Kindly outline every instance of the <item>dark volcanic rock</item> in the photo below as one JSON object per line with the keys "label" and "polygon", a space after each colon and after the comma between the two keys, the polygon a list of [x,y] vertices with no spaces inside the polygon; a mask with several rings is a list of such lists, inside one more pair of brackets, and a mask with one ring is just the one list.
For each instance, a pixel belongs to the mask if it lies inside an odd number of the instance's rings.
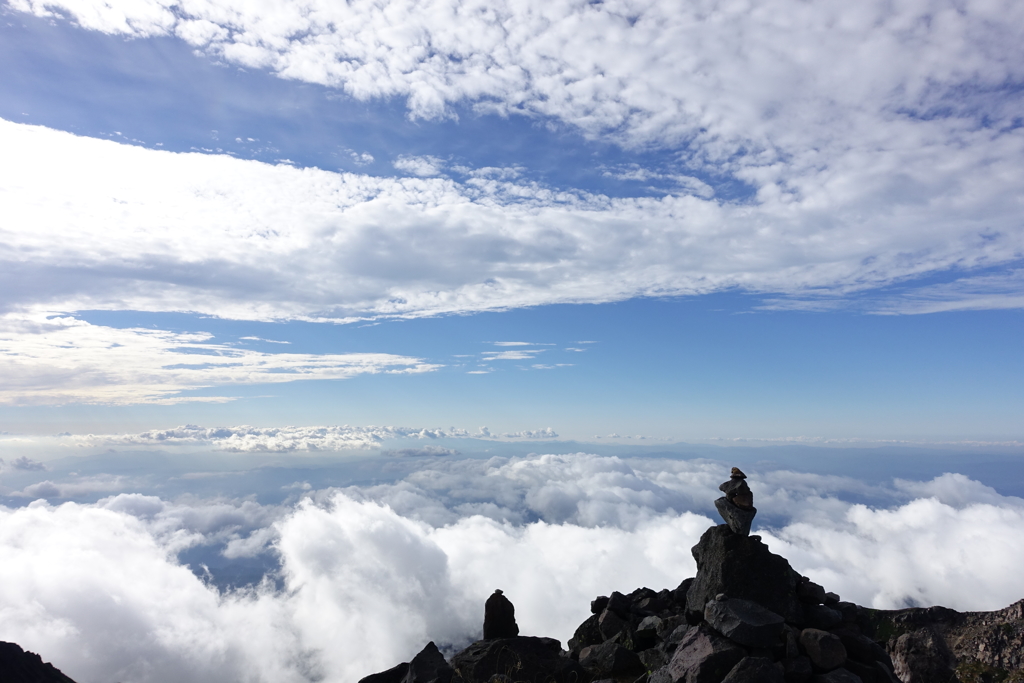
{"label": "dark volcanic rock", "polygon": [[582,648],[587,646],[602,643],[604,639],[599,627],[599,622],[600,614],[593,614],[578,626],[573,636],[568,642],[569,651],[579,652]]}
{"label": "dark volcanic rock", "polygon": [[722,592],[729,597],[753,601],[794,623],[801,623],[803,617],[801,605],[796,594],[797,573],[793,570],[786,559],[770,552],[766,546],[754,537],[739,536],[731,531],[727,525],[718,525],[707,530],[692,551],[698,568],[697,575],[687,594],[687,615],[702,617],[706,603]]}
{"label": "dark volcanic rock", "polygon": [[829,630],[839,626],[844,621],[841,612],[821,604],[804,605],[804,621],[807,626],[824,630]]}
{"label": "dark volcanic rock", "polygon": [[704,618],[715,630],[741,645],[749,647],[771,647],[777,644],[784,625],[784,619],[779,615],[751,601],[739,599],[726,599],[709,601],[704,610]]}
{"label": "dark volcanic rock", "polygon": [[506,675],[518,683],[578,683],[589,679],[588,675],[578,664],[561,651],[559,641],[550,638],[521,637],[478,641],[452,657],[451,664],[464,683],[485,683],[496,674]]}
{"label": "dark volcanic rock", "polygon": [[745,536],[749,535],[750,528],[757,511],[756,508],[742,508],[736,505],[724,497],[715,500],[716,508],[731,530],[738,535]]}
{"label": "dark volcanic rock", "polygon": [[812,663],[817,669],[827,671],[843,665],[847,658],[847,653],[839,637],[829,632],[817,629],[809,628],[802,631],[799,640],[802,649],[810,659]]}
{"label": "dark volcanic rock", "polygon": [[742,659],[747,655],[746,651],[703,624],[690,629],[680,642],[667,668],[674,683],[718,683]]}
{"label": "dark volcanic rock", "polygon": [[598,621],[598,628],[603,641],[613,637],[623,630],[627,623],[615,612],[609,609],[605,609],[600,615]]}
{"label": "dark volcanic rock", "polygon": [[806,683],[811,680],[813,673],[813,668],[809,658],[805,656],[800,656],[791,659],[787,659],[784,665],[784,676],[786,683]]}
{"label": "dark volcanic rock", "polygon": [[385,671],[362,678],[358,683],[450,683],[454,675],[454,671],[432,641],[408,663],[403,663]]}
{"label": "dark volcanic rock", "polygon": [[827,673],[814,676],[813,683],[863,683],[862,679],[851,672],[843,668],[839,668]]}
{"label": "dark volcanic rock", "polygon": [[515,619],[515,612],[513,604],[504,595],[499,588],[485,601],[485,612],[483,630],[483,640],[516,637],[519,633],[519,629]]}
{"label": "dark volcanic rock", "polygon": [[722,681],[722,683],[784,683],[784,677],[781,669],[769,659],[760,657],[746,657],[737,663]]}
{"label": "dark volcanic rock", "polygon": [[602,644],[585,647],[580,653],[579,664],[597,679],[618,676],[630,673],[640,674],[647,669],[638,656],[633,652],[614,642],[607,642]]}
{"label": "dark volcanic rock", "polygon": [[14,643],[0,641],[0,680],[4,683],[75,683],[52,664],[43,662],[40,655],[22,650],[20,646]]}

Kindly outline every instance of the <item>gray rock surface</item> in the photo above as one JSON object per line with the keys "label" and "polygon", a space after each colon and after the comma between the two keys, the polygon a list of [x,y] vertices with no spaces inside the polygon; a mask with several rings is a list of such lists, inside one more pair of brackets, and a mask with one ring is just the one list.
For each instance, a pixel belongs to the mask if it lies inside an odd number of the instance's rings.
{"label": "gray rock surface", "polygon": [[640,674],[647,669],[635,653],[614,642],[607,642],[598,645],[588,646],[581,651],[579,657],[579,664],[596,678],[614,677],[630,673]]}
{"label": "gray rock surface", "polygon": [[598,628],[603,640],[606,640],[613,637],[623,630],[626,623],[619,615],[609,609],[605,609],[600,615],[598,621]]}
{"label": "gray rock surface", "polygon": [[749,647],[772,647],[779,644],[784,624],[784,618],[752,601],[732,598],[723,600],[712,600],[707,603],[704,612],[704,618],[715,630],[737,643]]}
{"label": "gray rock surface", "polygon": [[826,671],[837,668],[847,660],[847,653],[839,637],[831,633],[819,629],[807,628],[802,631],[799,640],[801,648],[810,659],[815,668]]}
{"label": "gray rock surface", "polygon": [[892,659],[896,676],[904,683],[948,683],[956,680],[954,671],[955,659],[946,644],[931,629],[923,628],[897,637],[892,653]]}
{"label": "gray rock surface", "polygon": [[793,570],[786,559],[770,552],[767,546],[751,537],[740,536],[732,532],[727,525],[718,525],[707,530],[692,550],[697,566],[697,574],[687,593],[687,615],[702,618],[705,605],[718,594],[725,593],[728,597],[753,601],[794,623],[800,623],[803,617],[802,606],[796,594],[797,573]]}
{"label": "gray rock surface", "polygon": [[724,677],[747,653],[741,648],[703,624],[689,630],[679,644],[669,664],[668,669],[674,683],[719,683]]}
{"label": "gray rock surface", "polygon": [[741,660],[733,667],[722,681],[722,683],[785,683],[782,669],[769,659],[761,657],[748,657]]}
{"label": "gray rock surface", "polygon": [[559,641],[549,638],[527,637],[520,636],[512,638],[477,641],[452,657],[451,664],[464,683],[486,683],[495,673],[508,676],[518,683],[577,683],[590,678],[578,663],[569,658],[561,650]]}

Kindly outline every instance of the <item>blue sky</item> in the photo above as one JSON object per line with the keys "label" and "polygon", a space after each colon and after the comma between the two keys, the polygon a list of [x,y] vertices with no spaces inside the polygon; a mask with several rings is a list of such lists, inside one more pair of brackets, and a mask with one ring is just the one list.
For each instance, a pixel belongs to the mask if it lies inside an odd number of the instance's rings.
{"label": "blue sky", "polygon": [[744,467],[760,511],[753,528],[799,571],[849,600],[881,608],[941,604],[962,610],[997,609],[1019,598],[1024,510],[1024,3],[1007,0],[672,2],[657,0],[350,0],[0,0],[0,540],[0,637],[41,653],[77,681],[351,681],[407,660],[430,639],[453,649],[478,637],[481,602],[499,585],[514,602],[524,633],[568,639],[596,594],[675,586],[694,571],[689,549],[716,518],[712,502],[733,464]]}
{"label": "blue sky", "polygon": [[[674,440],[777,438],[1019,441],[1022,273],[1020,80],[1012,22],[994,25],[982,11],[953,16],[945,8],[849,11],[827,46],[818,35],[841,9],[826,6],[783,22],[722,7],[718,38],[727,45],[752,32],[738,55],[703,38],[690,47],[670,43],[696,30],[683,15],[658,28],[663,6],[559,6],[538,24],[511,5],[506,17],[474,18],[453,33],[422,5],[394,5],[395,17],[367,9],[363,32],[351,35],[327,7],[280,4],[279,25],[229,5],[64,5],[26,2],[4,5],[0,115],[7,120],[6,340],[12,380],[0,408],[0,427],[11,434],[116,433],[192,424],[391,424],[527,431],[550,427],[566,438],[588,440],[615,434]],[[276,377],[176,362],[183,353],[228,356],[241,348]],[[59,335],[74,335],[70,320],[94,342],[71,354]],[[505,44],[469,34],[501,25],[520,37]],[[557,52],[572,25],[582,54]],[[952,34],[964,38],[956,63],[942,45]],[[167,335],[137,346],[142,328]],[[618,61],[606,51],[637,49]]]}

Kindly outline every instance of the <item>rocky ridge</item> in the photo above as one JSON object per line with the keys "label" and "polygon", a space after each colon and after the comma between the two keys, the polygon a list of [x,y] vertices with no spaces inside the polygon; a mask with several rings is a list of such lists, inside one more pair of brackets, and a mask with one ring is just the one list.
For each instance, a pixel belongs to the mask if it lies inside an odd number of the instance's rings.
{"label": "rocky ridge", "polygon": [[[714,503],[727,524],[710,527],[692,549],[698,572],[674,589],[654,590],[647,588],[597,597],[591,604],[591,616],[578,627],[564,650],[554,639],[511,635],[511,631],[475,642],[446,661],[432,642],[410,663],[363,679],[365,683],[1024,683],[1024,600],[1000,611],[963,613],[940,607],[885,611],[866,608],[848,602],[793,570],[786,559],[771,552],[759,536],[748,534],[756,511],[745,475],[736,467],[720,488],[725,495]],[[498,592],[508,628],[510,602]],[[414,663],[428,657],[432,663],[419,675]],[[485,624],[496,619],[485,606]]]}

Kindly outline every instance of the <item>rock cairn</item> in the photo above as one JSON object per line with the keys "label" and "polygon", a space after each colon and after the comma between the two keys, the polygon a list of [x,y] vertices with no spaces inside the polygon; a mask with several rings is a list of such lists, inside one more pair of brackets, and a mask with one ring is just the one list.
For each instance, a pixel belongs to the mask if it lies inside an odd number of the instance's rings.
{"label": "rock cairn", "polygon": [[794,571],[786,559],[771,552],[759,536],[748,534],[756,510],[744,473],[735,467],[716,504],[727,524],[710,527],[692,549],[698,572],[673,590],[637,589],[631,593],[597,597],[591,604],[591,615],[577,629],[564,652],[556,639],[502,635],[489,639],[492,605],[509,601],[497,590],[485,607],[484,638],[452,656],[448,665],[432,643],[411,662],[364,679],[361,683],[975,683],[1024,681],[1024,600],[998,612],[964,614],[938,607],[885,612],[859,607]]}
{"label": "rock cairn", "polygon": [[757,511],[753,504],[753,495],[746,481],[746,475],[737,467],[732,467],[729,481],[722,483],[719,488],[725,495],[714,502],[720,514],[734,533],[741,536],[748,536],[752,521]]}

